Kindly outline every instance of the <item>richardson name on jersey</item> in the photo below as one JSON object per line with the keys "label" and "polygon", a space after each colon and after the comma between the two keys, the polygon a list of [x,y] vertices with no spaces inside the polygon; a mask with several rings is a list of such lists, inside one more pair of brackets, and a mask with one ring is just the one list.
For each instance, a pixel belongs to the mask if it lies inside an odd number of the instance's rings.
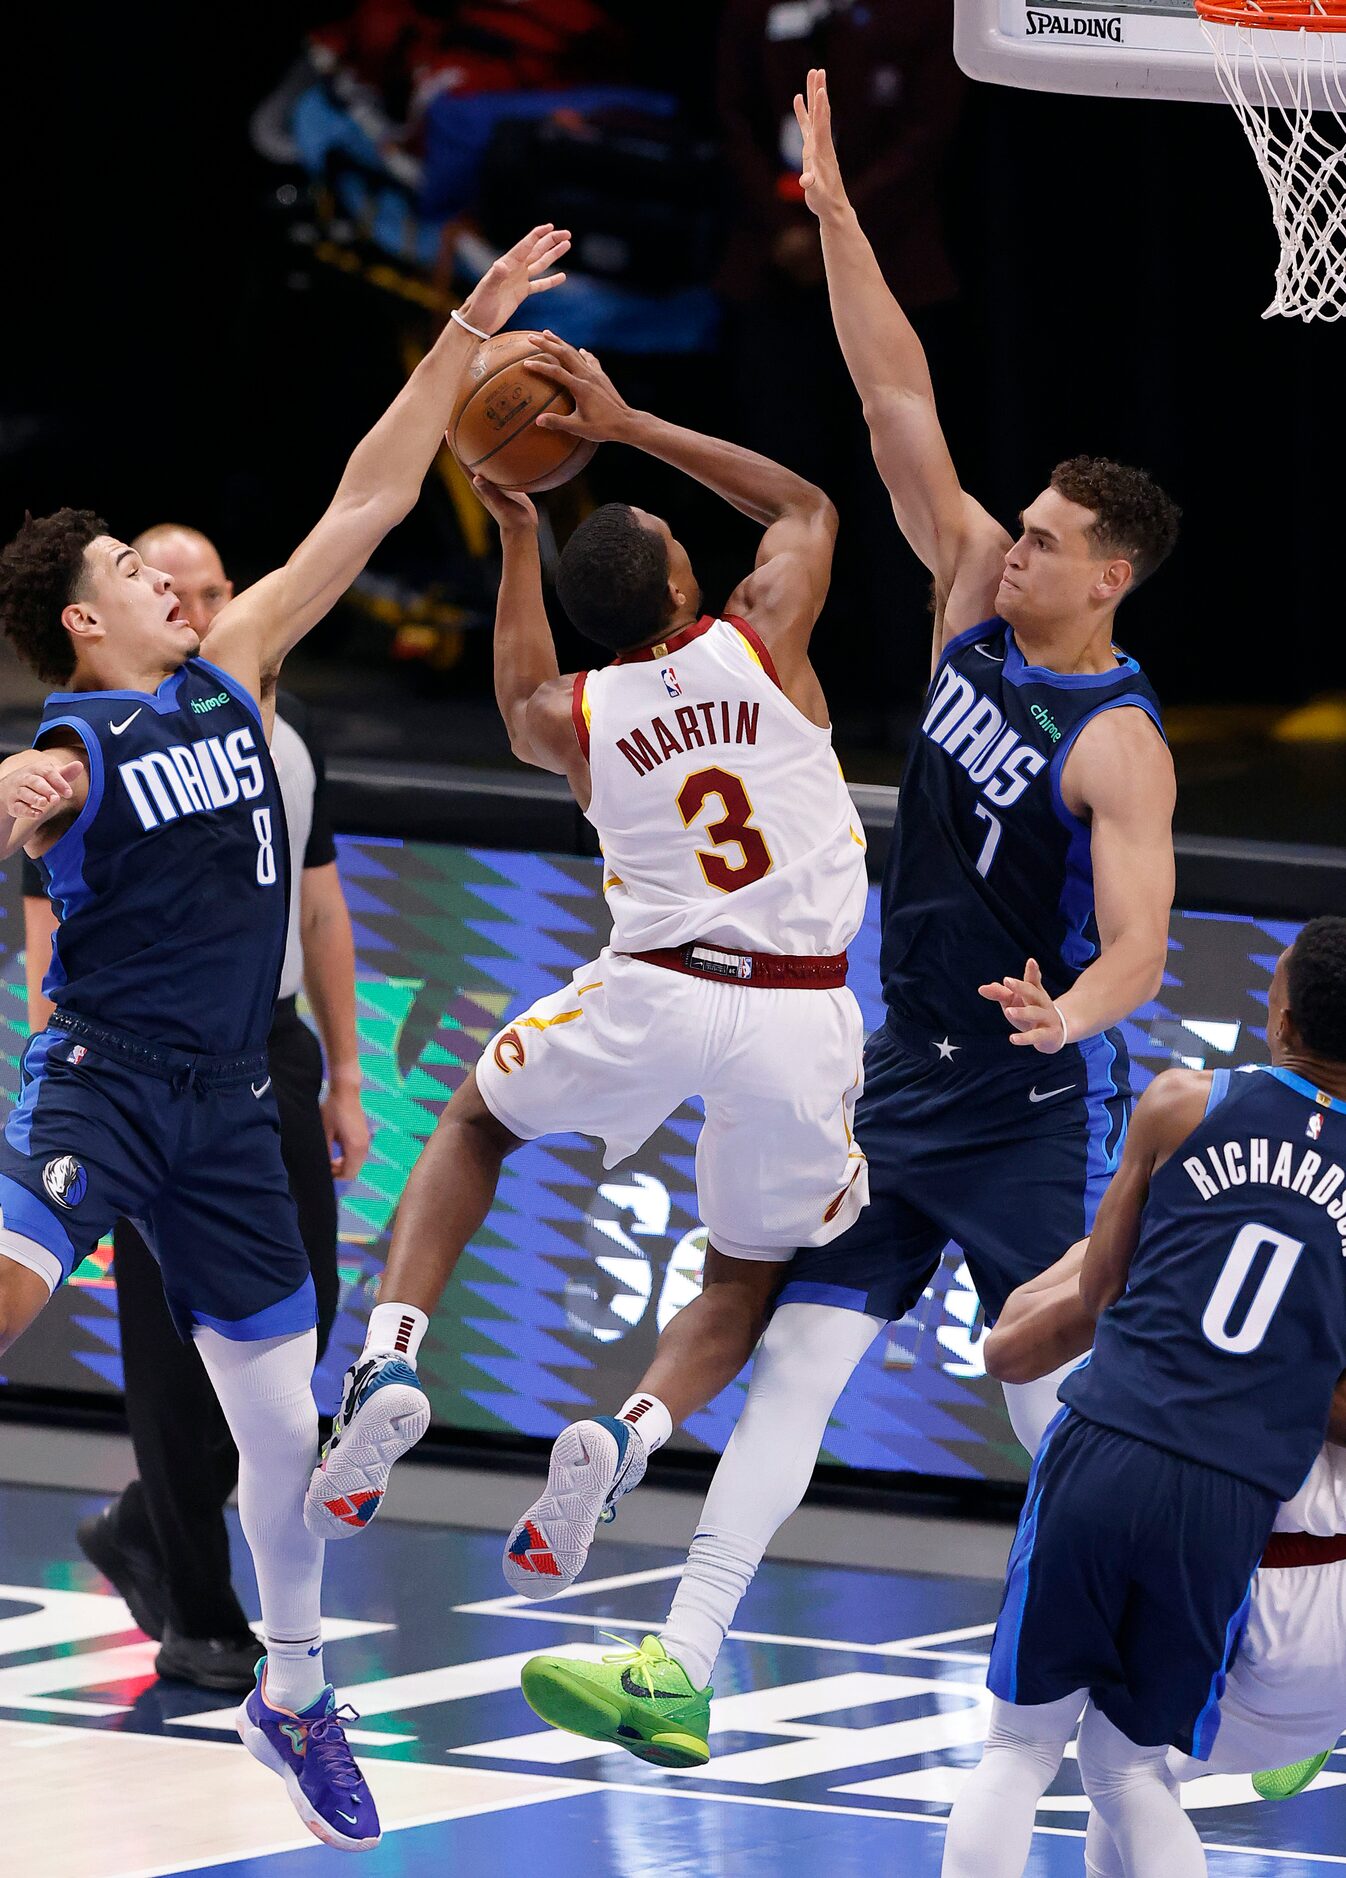
{"label": "richardson name on jersey", "polygon": [[947,664],[942,670],[922,726],[922,731],[963,767],[991,805],[1007,808],[1021,797],[1033,779],[1048,767],[1049,757],[1025,742],[1007,723],[999,707],[978,692],[969,679]]}
{"label": "richardson name on jersey", "polygon": [[263,794],[264,778],[252,730],[245,726],[222,737],[214,736],[150,752],[119,764],[118,775],[145,832],[181,817],[225,808],[242,799],[247,801]]}
{"label": "richardson name on jersey", "polygon": [[1189,1155],[1181,1164],[1204,1201],[1237,1187],[1252,1186],[1277,1187],[1300,1194],[1325,1209],[1346,1241],[1346,1171],[1336,1162],[1325,1163],[1322,1156],[1312,1149],[1299,1150],[1287,1141],[1274,1142],[1263,1136],[1243,1141],[1233,1140],[1209,1146],[1202,1155]]}
{"label": "richardson name on jersey", "polygon": [[680,707],[666,718],[655,715],[650,721],[648,731],[637,727],[616,741],[616,747],[639,775],[647,774],[668,758],[701,749],[726,745],[756,745],[760,707],[759,702],[719,700]]}

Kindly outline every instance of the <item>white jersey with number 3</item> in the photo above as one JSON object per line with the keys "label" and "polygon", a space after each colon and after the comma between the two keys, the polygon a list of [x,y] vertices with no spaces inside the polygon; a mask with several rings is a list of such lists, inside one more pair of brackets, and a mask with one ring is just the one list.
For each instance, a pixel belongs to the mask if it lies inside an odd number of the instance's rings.
{"label": "white jersey with number 3", "polygon": [[701,941],[743,951],[814,956],[839,954],[851,943],[864,915],[867,886],[863,835],[829,733],[806,718],[779,687],[767,648],[745,622],[705,618],[659,645],[623,655],[601,670],[577,675],[574,694],[575,727],[592,769],[592,797],[586,814],[600,836],[614,951],[637,952]]}

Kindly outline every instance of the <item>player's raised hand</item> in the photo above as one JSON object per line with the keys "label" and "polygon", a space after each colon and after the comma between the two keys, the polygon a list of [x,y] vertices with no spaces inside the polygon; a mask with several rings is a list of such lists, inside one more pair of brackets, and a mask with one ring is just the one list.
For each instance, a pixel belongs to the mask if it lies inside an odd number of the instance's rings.
{"label": "player's raised hand", "polygon": [[1064,1017],[1045,989],[1037,962],[1029,958],[1022,978],[1007,977],[998,982],[979,986],[980,995],[1000,1004],[1013,1032],[1009,1039],[1012,1045],[1031,1047],[1047,1055],[1057,1054],[1068,1041],[1067,1025]]}
{"label": "player's raised hand", "polygon": [[526,360],[527,366],[566,389],[574,400],[575,410],[567,415],[546,411],[535,420],[540,428],[559,430],[596,441],[610,441],[620,438],[633,413],[593,354],[587,350],[575,348],[548,331],[540,335],[538,351]]}
{"label": "player's raised hand", "polygon": [[16,821],[43,820],[75,803],[76,788],[85,775],[85,764],[71,759],[68,750],[23,751],[0,766],[0,813]]}
{"label": "player's raised hand", "polygon": [[803,138],[803,151],[800,180],[807,205],[820,219],[829,212],[846,207],[847,199],[833,140],[825,71],[813,68],[808,74],[805,94],[794,98],[794,110]]}
{"label": "player's raised hand", "polygon": [[565,272],[549,272],[571,247],[570,231],[545,224],[537,227],[497,258],[465,300],[460,310],[463,321],[490,334],[499,330],[530,295],[547,291],[564,282]]}
{"label": "player's raised hand", "polygon": [[475,474],[471,479],[474,491],[483,505],[496,521],[502,533],[516,532],[535,532],[538,525],[537,509],[529,496],[522,491],[505,489]]}

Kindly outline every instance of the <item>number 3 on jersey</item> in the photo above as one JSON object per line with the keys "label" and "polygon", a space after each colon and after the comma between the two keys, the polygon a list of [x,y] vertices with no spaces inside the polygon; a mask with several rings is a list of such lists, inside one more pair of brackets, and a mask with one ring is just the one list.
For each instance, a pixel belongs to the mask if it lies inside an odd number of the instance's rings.
{"label": "number 3 on jersey", "polygon": [[[762,878],[772,869],[773,859],[762,832],[751,823],[752,805],[741,778],[716,766],[689,775],[678,792],[677,804],[685,826],[691,828],[711,798],[717,798],[723,813],[719,819],[707,822],[705,831],[713,844],[712,850],[696,850],[700,867],[707,884],[721,892],[732,892]],[[737,846],[742,857],[734,864],[713,849]]]}

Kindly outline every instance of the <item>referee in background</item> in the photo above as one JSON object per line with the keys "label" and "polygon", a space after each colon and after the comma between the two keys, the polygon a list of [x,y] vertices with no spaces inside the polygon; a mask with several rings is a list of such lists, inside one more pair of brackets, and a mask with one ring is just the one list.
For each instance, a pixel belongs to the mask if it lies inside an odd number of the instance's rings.
{"label": "referee in background", "polygon": [[[168,1313],[156,1262],[136,1230],[123,1220],[114,1229],[115,1273],[127,1415],[139,1474],[113,1502],[78,1526],[80,1548],[122,1596],[140,1629],[160,1642],[157,1674],[216,1690],[250,1690],[263,1647],[251,1631],[232,1585],[224,1506],[237,1481],[238,1455],[194,1345],[180,1339]],[[292,881],[287,945],[268,1050],[280,1121],[281,1147],[317,1292],[319,1358],[325,1348],[338,1303],[336,1177],[352,1179],[365,1159],[370,1136],[361,1105],[355,1014],[354,947],[325,802],[324,767],[301,703],[280,692],[271,749],[287,816]],[[184,614],[205,642],[213,618],[233,595],[216,548],[199,530],[161,523],[130,544],[149,564],[168,574]],[[44,1028],[53,1007],[41,992],[57,921],[37,865],[24,857],[24,897],[29,1023],[34,1033]],[[305,988],[323,1044],[298,1016],[295,997]]]}

